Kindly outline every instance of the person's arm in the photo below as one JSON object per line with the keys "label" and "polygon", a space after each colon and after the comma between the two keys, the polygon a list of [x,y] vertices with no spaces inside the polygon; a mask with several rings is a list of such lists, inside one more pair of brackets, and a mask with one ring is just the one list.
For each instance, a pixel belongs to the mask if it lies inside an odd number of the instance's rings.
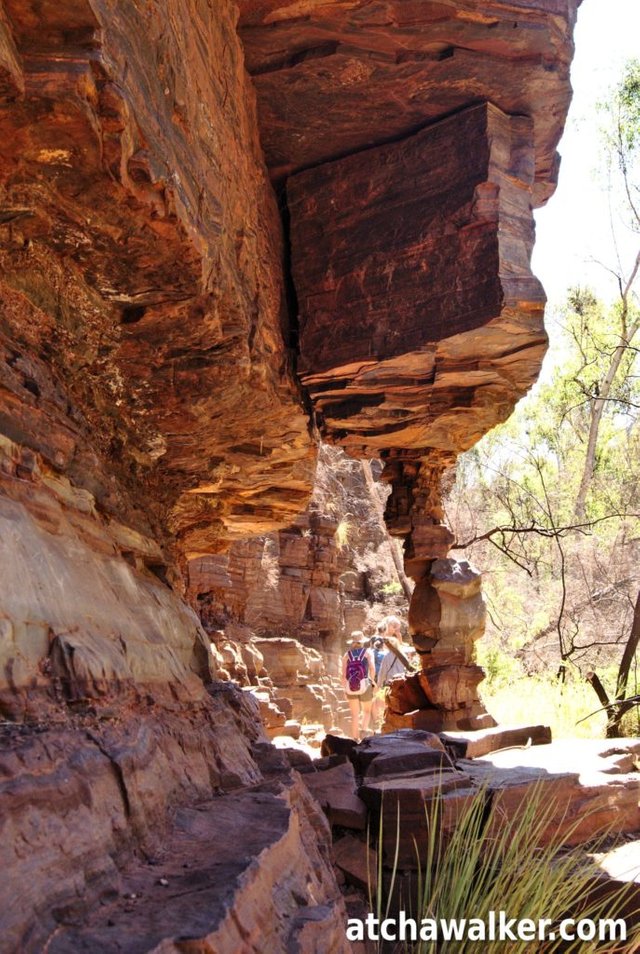
{"label": "person's arm", "polygon": [[388,650],[384,656],[381,663],[378,675],[378,679],[377,681],[379,686],[383,686],[387,678],[389,667],[391,654]]}
{"label": "person's arm", "polygon": [[372,684],[374,687],[376,684],[375,661],[372,649],[368,649],[366,655],[367,655],[369,670],[369,677]]}
{"label": "person's arm", "polygon": [[342,658],[341,677],[342,688],[346,691],[347,687],[347,677],[346,677],[348,653],[345,653]]}

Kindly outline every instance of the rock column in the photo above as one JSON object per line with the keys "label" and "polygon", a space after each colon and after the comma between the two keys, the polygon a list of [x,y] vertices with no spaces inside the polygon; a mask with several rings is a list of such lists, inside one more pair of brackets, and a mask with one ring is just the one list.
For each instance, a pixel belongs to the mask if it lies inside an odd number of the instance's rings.
{"label": "rock column", "polygon": [[399,455],[387,462],[386,475],[394,487],[387,508],[387,520],[391,533],[405,537],[405,571],[416,582],[409,609],[409,629],[422,666],[418,673],[393,686],[388,701],[385,728],[478,729],[496,725],[478,697],[478,687],[484,676],[482,668],[474,663],[474,643],[485,631],[486,609],[481,587],[482,576],[468,561],[460,561],[447,556],[454,538],[444,521],[440,489],[442,473],[450,461],[440,456],[419,459],[412,455]]}

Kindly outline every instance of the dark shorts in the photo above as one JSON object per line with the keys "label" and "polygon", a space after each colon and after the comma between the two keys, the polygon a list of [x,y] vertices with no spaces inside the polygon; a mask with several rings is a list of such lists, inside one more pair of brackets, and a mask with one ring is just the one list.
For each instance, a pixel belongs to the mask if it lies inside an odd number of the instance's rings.
{"label": "dark shorts", "polygon": [[369,702],[373,700],[373,696],[374,692],[373,688],[370,683],[368,688],[363,693],[357,694],[352,694],[346,691],[346,696],[348,700],[357,699],[363,702]]}

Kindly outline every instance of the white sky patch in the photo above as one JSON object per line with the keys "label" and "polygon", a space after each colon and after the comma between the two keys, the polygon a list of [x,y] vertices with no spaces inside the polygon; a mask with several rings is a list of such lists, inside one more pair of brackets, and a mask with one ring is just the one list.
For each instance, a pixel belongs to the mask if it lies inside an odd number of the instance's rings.
{"label": "white sky patch", "polygon": [[[565,132],[559,147],[562,163],[557,191],[546,207],[536,212],[537,238],[533,256],[533,271],[540,278],[548,294],[550,309],[563,302],[568,288],[576,285],[589,286],[602,298],[611,302],[616,296],[615,280],[597,261],[617,270],[616,254],[612,234],[610,209],[602,175],[595,174],[601,152],[597,103],[605,99],[608,91],[620,78],[624,64],[629,58],[640,58],[640,0],[582,0],[575,34],[576,52],[571,74],[574,96]],[[639,239],[616,220],[616,235],[623,269],[628,269],[636,254]]]}

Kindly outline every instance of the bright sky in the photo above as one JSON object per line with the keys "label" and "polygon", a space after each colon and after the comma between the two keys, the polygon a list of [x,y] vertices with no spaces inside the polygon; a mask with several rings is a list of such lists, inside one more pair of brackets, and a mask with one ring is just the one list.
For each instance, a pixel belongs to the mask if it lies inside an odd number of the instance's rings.
{"label": "bright sky", "polygon": [[[568,286],[589,285],[602,297],[611,300],[615,295],[613,280],[594,259],[616,268],[615,252],[612,240],[609,207],[603,185],[594,172],[599,156],[598,116],[595,109],[596,103],[604,98],[607,90],[618,81],[624,62],[632,57],[640,58],[640,0],[582,0],[575,34],[576,54],[571,74],[574,96],[564,136],[559,146],[562,162],[558,189],[546,207],[536,213],[537,235],[532,268],[546,288],[550,306],[563,302]],[[621,227],[616,231],[623,264],[636,256],[638,236],[634,238]]]}

